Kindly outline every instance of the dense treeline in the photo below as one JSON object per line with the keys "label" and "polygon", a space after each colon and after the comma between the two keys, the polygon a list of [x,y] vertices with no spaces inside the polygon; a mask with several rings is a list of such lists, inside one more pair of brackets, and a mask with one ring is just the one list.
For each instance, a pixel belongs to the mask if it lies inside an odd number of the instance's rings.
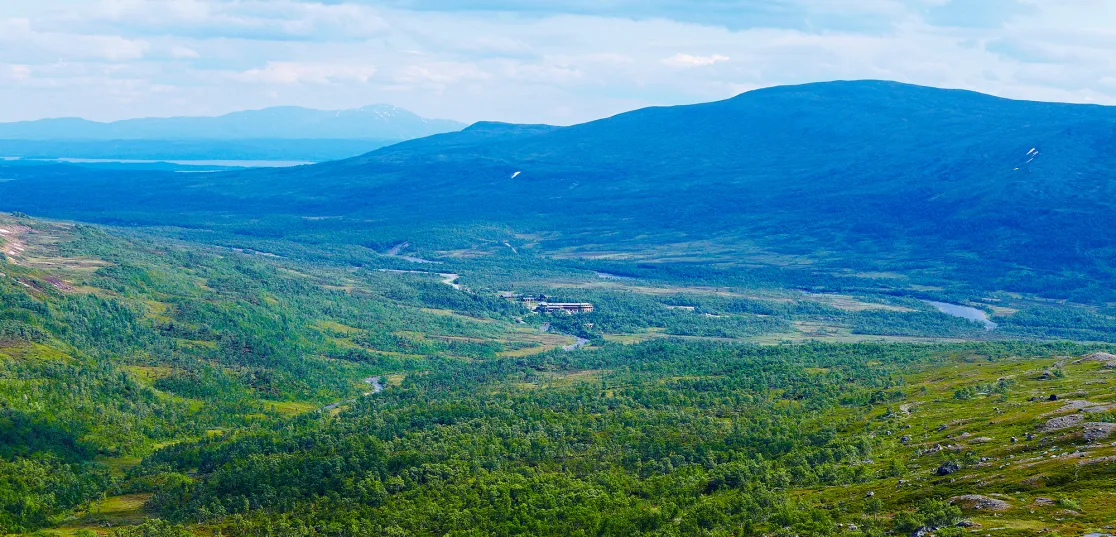
{"label": "dense treeline", "polygon": [[[28,530],[55,523],[61,515],[98,498],[117,485],[98,458],[143,455],[159,443],[203,436],[209,430],[225,428],[265,428],[282,415],[265,401],[309,401],[320,405],[361,393],[361,379],[380,370],[422,369],[426,354],[491,357],[504,346],[436,339],[428,336],[497,336],[502,329],[479,321],[422,312],[421,307],[453,307],[485,318],[500,317],[510,305],[498,299],[477,300],[468,295],[451,305],[442,285],[418,276],[402,278],[372,271],[350,278],[326,271],[296,272],[254,256],[114,237],[92,227],[57,228],[30,220],[44,232],[66,234],[53,254],[63,258],[99,260],[95,272],[68,274],[73,283],[63,286],[57,276],[13,263],[2,264],[0,282],[0,531]],[[414,353],[411,359],[395,355],[403,351]],[[418,325],[423,333],[406,333]]]}
{"label": "dense treeline", "polygon": [[1030,307],[1014,313],[1002,319],[1002,329],[1011,336],[1022,337],[1091,341],[1116,342],[1116,316],[1083,308]]}
{"label": "dense treeline", "polygon": [[[789,528],[801,534],[827,534],[839,517],[825,508],[796,501],[788,492],[794,488],[861,484],[898,474],[889,426],[869,418],[872,409],[901,399],[906,375],[959,354],[984,359],[1079,350],[1012,343],[951,346],[867,345],[746,346],[669,340],[629,347],[606,343],[602,335],[649,332],[712,339],[740,339],[789,333],[801,322],[868,334],[995,339],[978,325],[943,315],[915,298],[868,292],[869,279],[701,269],[695,277],[706,284],[746,286],[727,293],[675,287],[687,277],[683,269],[569,261],[552,263],[502,247],[488,257],[414,263],[355,247],[270,242],[286,258],[130,235],[113,235],[89,226],[57,227],[26,219],[24,223],[62,236],[49,254],[89,264],[64,275],[7,262],[0,277],[0,530],[23,531],[49,526],[108,494],[148,491],[152,512],[171,521],[148,523],[120,535],[180,535],[178,524],[207,524],[237,535],[486,534],[749,534]],[[1110,325],[1110,310],[1024,308],[1003,333],[1100,339]],[[538,315],[499,295],[505,291],[550,294],[557,299],[594,301],[598,311],[583,315]],[[591,338],[594,350],[532,354],[545,321],[557,332]],[[781,277],[815,291],[845,289],[843,297],[760,288]],[[595,285],[601,267],[615,272],[639,292]],[[122,478],[105,461],[142,456],[145,460]],[[362,398],[371,375],[396,378],[385,392]],[[871,517],[856,522],[870,533],[900,527]],[[348,402],[343,413],[312,411],[337,401]],[[448,272],[461,273],[462,290],[444,282]],[[958,388],[959,399],[985,387]]]}
{"label": "dense treeline", "polygon": [[[609,346],[596,352],[556,353],[475,363],[437,362],[426,375],[409,375],[400,386],[361,400],[341,415],[302,416],[272,430],[209,438],[160,450],[133,471],[132,480],[168,483],[156,489],[152,505],[173,521],[210,523],[238,535],[564,535],[757,535],[777,531],[824,536],[838,531],[833,512],[793,500],[787,493],[794,488],[862,483],[901,474],[902,468],[890,454],[896,445],[888,423],[869,418],[872,407],[902,398],[905,374],[959,355],[995,360],[1021,353],[1050,353],[1077,349],[1006,344],[939,347],[908,345],[819,345],[766,347],[659,342],[629,347]],[[890,522],[870,518],[856,519],[870,535],[890,529]],[[930,514],[909,513],[895,524],[918,522]]]}
{"label": "dense treeline", "polygon": [[932,312],[927,311],[903,313],[876,311],[862,311],[851,314],[852,331],[859,334],[892,335],[953,338],[962,339],[982,339],[990,336],[983,325],[974,321],[946,315],[936,311]]}

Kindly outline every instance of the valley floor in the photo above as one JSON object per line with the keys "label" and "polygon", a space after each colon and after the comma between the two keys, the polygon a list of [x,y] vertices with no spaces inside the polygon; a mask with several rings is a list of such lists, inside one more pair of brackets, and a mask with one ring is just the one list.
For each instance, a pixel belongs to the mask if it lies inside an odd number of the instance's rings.
{"label": "valley floor", "polygon": [[[200,242],[154,233],[0,215],[0,531],[18,534],[150,536],[211,535],[881,535],[937,526],[937,535],[1071,535],[1110,531],[1116,512],[1116,356],[1109,356],[1116,320],[1106,308],[1002,292],[960,295],[878,275],[847,276],[737,268],[711,271],[535,255],[523,244],[458,251],[408,251],[403,241],[384,241],[383,253],[251,240]],[[540,295],[553,302],[594,304],[592,313],[536,313],[518,297]],[[978,307],[999,325],[995,328],[940,312],[929,300]]]}

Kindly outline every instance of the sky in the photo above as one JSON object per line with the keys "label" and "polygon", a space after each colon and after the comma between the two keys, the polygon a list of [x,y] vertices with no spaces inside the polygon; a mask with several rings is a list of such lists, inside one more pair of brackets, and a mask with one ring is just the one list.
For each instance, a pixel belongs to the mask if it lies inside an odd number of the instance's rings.
{"label": "sky", "polygon": [[337,0],[0,0],[0,122],[56,117],[81,117],[102,121],[151,116],[212,115],[284,104],[332,110],[384,103],[406,108],[426,117],[559,124],[579,123],[650,105],[669,105],[718,100],[760,87],[841,79],[885,79],[942,87],[970,89],[1012,98],[1116,104],[1116,2],[1103,0]]}

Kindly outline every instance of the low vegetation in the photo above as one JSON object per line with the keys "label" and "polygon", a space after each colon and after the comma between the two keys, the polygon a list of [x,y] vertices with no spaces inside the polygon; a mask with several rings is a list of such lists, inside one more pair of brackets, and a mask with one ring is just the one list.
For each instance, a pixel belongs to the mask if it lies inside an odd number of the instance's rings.
{"label": "low vegetation", "polygon": [[[863,279],[816,272],[728,267],[681,275],[669,267],[491,252],[474,256],[437,255],[437,266],[375,253],[378,249],[340,251],[251,238],[232,243],[171,240],[164,234],[60,223],[20,216],[0,216],[5,241],[22,245],[0,267],[0,532],[135,536],[234,535],[879,535],[935,527],[939,535],[965,534],[977,528],[1003,535],[1100,531],[1114,518],[1116,400],[1110,395],[1116,357],[1104,354],[1111,311],[1081,304],[1052,304],[1024,295],[958,297],[917,289],[874,289]],[[502,295],[537,294],[596,304],[594,313],[539,315]],[[983,307],[1001,327],[996,330],[940,313],[920,299],[947,299]],[[444,283],[442,273],[460,273],[461,290]],[[590,345],[567,351],[579,336]],[[380,253],[403,241],[384,240]]]}

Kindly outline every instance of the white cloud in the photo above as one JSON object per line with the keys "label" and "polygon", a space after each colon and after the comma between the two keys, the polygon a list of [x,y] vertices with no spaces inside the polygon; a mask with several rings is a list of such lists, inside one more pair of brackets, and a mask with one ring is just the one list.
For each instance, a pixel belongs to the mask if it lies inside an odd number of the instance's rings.
{"label": "white cloud", "polygon": [[234,77],[247,82],[282,85],[299,84],[334,84],[350,82],[366,83],[376,72],[375,67],[368,65],[329,64],[308,62],[268,62],[265,67],[250,69],[239,73]]}
{"label": "white cloud", "polygon": [[173,46],[170,51],[172,56],[179,59],[195,59],[200,58],[200,54],[196,51],[188,47],[182,46]]}
{"label": "white cloud", "polygon": [[302,2],[290,0],[101,0],[85,10],[70,9],[54,12],[42,23],[58,31],[64,28],[84,32],[102,33],[108,31],[126,30],[135,35],[154,35],[193,38],[215,38],[219,37],[264,40],[299,40],[324,41],[362,39],[381,34],[388,28],[376,9],[369,6],[341,3]]}
{"label": "white cloud", "polygon": [[32,71],[30,67],[25,65],[9,65],[8,67],[9,77],[16,81],[26,81],[30,79],[32,75]]}
{"label": "white cloud", "polygon": [[398,84],[417,86],[432,85],[441,87],[467,80],[475,81],[490,78],[484,71],[469,63],[448,62],[430,62],[421,64],[410,65],[397,70],[391,79]]}
{"label": "white cloud", "polygon": [[[1008,17],[982,10],[980,24],[942,23],[967,19],[964,0],[796,0],[618,1],[560,0],[543,9],[527,9],[513,0],[482,0],[467,11],[441,0],[345,0],[37,0],[33,2],[0,2],[0,112],[0,121],[70,114],[106,119],[147,115],[214,113],[283,103],[334,109],[387,101],[429,116],[572,124],[641,106],[715,100],[755,87],[833,79],[884,78],[930,85],[965,88],[1012,97],[1116,104],[1116,5],[1089,0],[1028,0]],[[718,13],[733,19],[720,25]],[[856,22],[863,14],[871,24]]]}
{"label": "white cloud", "polygon": [[24,18],[0,19],[0,60],[15,60],[33,62],[68,60],[78,60],[125,61],[142,59],[151,46],[146,40],[128,38],[118,35],[83,34],[43,31],[36,29],[31,20]]}
{"label": "white cloud", "polygon": [[689,67],[708,66],[716,63],[730,60],[729,57],[717,54],[705,56],[698,56],[682,53],[678,53],[662,60],[662,63],[671,67]]}

